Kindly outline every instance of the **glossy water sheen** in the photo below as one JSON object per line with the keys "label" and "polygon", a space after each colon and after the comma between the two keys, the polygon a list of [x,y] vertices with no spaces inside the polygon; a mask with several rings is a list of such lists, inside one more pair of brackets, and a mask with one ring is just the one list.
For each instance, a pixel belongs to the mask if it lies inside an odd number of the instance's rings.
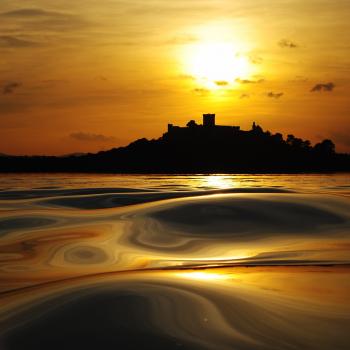
{"label": "glossy water sheen", "polygon": [[0,349],[319,349],[350,349],[350,174],[332,175],[199,175],[183,176],[45,175],[11,175],[0,176]]}

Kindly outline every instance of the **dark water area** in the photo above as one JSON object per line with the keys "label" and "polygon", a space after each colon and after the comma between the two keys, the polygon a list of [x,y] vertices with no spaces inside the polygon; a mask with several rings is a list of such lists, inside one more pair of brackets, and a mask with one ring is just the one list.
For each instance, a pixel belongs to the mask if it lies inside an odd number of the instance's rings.
{"label": "dark water area", "polygon": [[133,176],[62,174],[8,174],[0,177],[0,350],[29,349],[322,349],[350,349],[350,174],[316,175],[165,175]]}

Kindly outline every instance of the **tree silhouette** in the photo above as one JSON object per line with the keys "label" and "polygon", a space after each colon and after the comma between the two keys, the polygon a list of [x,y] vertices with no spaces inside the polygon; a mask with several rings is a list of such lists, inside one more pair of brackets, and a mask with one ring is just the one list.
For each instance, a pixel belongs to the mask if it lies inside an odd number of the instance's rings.
{"label": "tree silhouette", "polygon": [[335,154],[335,145],[331,140],[327,139],[326,139],[321,142],[316,144],[314,147],[315,154],[316,153],[321,155],[330,156]]}
{"label": "tree silhouette", "polygon": [[328,139],[322,141],[312,147],[310,141],[301,139],[289,134],[285,140],[281,133],[273,133],[263,130],[261,126],[254,123],[251,130],[243,131],[239,127],[219,126],[212,125],[208,127],[196,124],[194,120],[187,122],[187,127],[173,126],[158,139],[149,140],[142,138],[131,143],[127,146],[80,156],[58,157],[14,157],[6,156],[0,157],[0,172],[108,172],[131,173],[154,173],[243,172],[269,172],[350,171],[350,155],[336,153],[334,143]]}

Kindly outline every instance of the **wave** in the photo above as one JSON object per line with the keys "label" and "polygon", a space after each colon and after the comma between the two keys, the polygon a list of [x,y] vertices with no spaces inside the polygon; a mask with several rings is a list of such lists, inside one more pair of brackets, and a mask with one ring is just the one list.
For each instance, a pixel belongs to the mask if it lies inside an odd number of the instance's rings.
{"label": "wave", "polygon": [[[33,181],[33,188],[15,189],[6,184],[0,194],[0,348],[6,350],[49,348],[54,349],[99,348],[156,349],[347,349],[350,342],[348,329],[350,322],[350,202],[347,196],[348,184],[322,178],[322,191],[297,190],[295,186],[263,185],[258,178],[249,178],[249,187],[209,188],[209,180],[200,187],[184,185],[185,178],[153,176],[147,184],[124,178],[129,187],[118,186],[116,178],[108,178],[105,188],[97,187],[63,188],[54,181]],[[296,178],[292,181],[309,183],[310,177]],[[189,181],[198,181],[194,175]],[[70,181],[68,176],[60,181]]]}
{"label": "wave", "polygon": [[[120,276],[105,276],[76,281],[70,284],[51,286],[34,292],[26,303],[30,302],[30,307],[19,307],[16,312],[2,322],[3,327],[0,336],[4,349],[75,349],[118,348],[137,349],[141,347],[147,349],[233,349],[347,349],[350,339],[348,327],[350,321],[348,308],[339,305],[331,298],[325,298],[323,285],[329,285],[328,290],[340,297],[339,283],[348,281],[349,271],[332,274],[325,270],[258,271],[250,270],[248,274],[232,269],[213,272],[209,269],[202,272],[167,272],[137,273]],[[309,278],[313,271],[317,273],[318,288],[305,296],[305,289],[313,288]],[[294,288],[299,284],[304,284],[298,291]],[[294,287],[293,294],[287,291]]]}

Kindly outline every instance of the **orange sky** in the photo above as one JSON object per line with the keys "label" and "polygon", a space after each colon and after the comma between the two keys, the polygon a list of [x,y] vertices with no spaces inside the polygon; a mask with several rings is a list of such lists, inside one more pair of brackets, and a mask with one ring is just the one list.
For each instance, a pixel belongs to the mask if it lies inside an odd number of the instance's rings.
{"label": "orange sky", "polygon": [[328,137],[335,141],[338,151],[350,151],[350,44],[350,0],[235,0],[74,0],[0,0],[0,153],[17,154],[63,154],[101,150],[123,145],[139,137],[157,138],[165,131],[167,123],[184,124],[191,118],[201,122],[201,114],[205,112],[216,113],[218,124],[239,125],[246,130],[254,120],[272,132],[292,133],[315,142]]}

